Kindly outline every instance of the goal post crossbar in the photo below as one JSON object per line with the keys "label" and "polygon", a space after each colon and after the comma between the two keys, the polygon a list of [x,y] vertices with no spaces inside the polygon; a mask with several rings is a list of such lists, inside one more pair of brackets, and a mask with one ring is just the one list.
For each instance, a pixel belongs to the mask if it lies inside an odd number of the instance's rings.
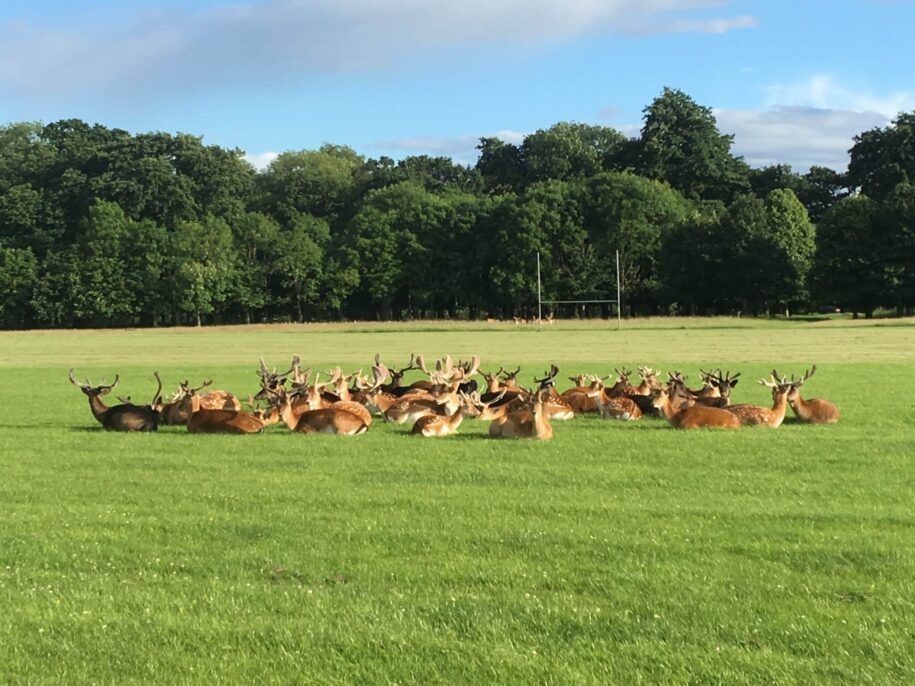
{"label": "goal post crossbar", "polygon": [[615,253],[617,284],[617,299],[595,299],[573,300],[542,300],[541,274],[540,255],[539,250],[537,253],[537,284],[538,306],[538,330],[542,330],[542,304],[617,304],[617,330],[621,330],[621,282],[620,273],[619,250]]}

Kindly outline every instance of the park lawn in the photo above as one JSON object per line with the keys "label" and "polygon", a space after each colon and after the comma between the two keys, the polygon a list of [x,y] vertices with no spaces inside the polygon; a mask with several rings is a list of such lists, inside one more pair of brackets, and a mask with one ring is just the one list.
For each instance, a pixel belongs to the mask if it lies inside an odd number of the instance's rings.
{"label": "park lawn", "polygon": [[[746,320],[654,320],[613,330],[614,324],[560,323],[539,334],[531,327],[360,325],[121,331],[0,333],[0,683],[849,683],[911,683],[915,678],[915,390],[915,329],[910,321],[882,327],[869,322],[757,322]],[[608,372],[621,364],[683,369],[694,380],[698,364],[743,372],[734,401],[767,402],[768,391],[752,382],[772,369],[798,374],[815,362],[820,368],[804,390],[834,400],[843,411],[840,425],[678,433],[656,419],[621,425],[586,416],[555,425],[550,443],[489,441],[485,426],[466,421],[456,437],[431,441],[408,436],[409,427],[375,424],[364,437],[296,436],[277,426],[258,436],[192,436],[173,426],[147,436],[100,432],[81,393],[66,381],[66,367],[75,366],[79,378],[121,375],[120,393],[148,401],[158,368],[167,384],[213,377],[217,385],[243,395],[256,390],[257,358],[282,367],[295,352],[313,369],[368,367],[377,350],[391,367],[405,363],[411,352],[482,356],[484,368],[523,364],[522,382],[556,362],[566,377],[579,371]]]}

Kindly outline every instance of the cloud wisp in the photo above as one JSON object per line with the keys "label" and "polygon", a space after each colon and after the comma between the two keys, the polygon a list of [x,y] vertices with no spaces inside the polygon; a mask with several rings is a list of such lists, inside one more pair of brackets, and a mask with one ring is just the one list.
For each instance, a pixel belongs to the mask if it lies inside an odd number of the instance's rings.
{"label": "cloud wisp", "polygon": [[540,46],[588,34],[609,33],[638,35],[672,32],[718,33],[755,26],[752,16],[719,16],[730,0],[462,0],[438,4],[423,0],[247,0],[200,9],[175,8],[134,14],[131,18],[82,26],[38,26],[20,22],[0,25],[0,91],[31,97],[52,97],[68,94],[110,95],[126,92],[172,92],[216,86],[232,88],[302,75],[378,69],[407,64],[457,48],[490,44]]}

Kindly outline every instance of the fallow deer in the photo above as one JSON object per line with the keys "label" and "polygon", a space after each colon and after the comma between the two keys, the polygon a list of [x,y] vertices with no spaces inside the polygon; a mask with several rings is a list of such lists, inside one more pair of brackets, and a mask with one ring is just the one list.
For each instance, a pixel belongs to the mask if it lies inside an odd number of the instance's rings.
{"label": "fallow deer", "polygon": [[653,397],[653,404],[670,425],[678,429],[713,428],[739,428],[741,424],[739,419],[733,414],[724,409],[708,407],[697,405],[680,409],[671,402],[670,390],[666,388],[660,388]]}
{"label": "fallow deer", "polygon": [[791,385],[783,379],[779,379],[777,372],[773,369],[770,380],[760,379],[759,383],[772,389],[773,407],[771,408],[749,404],[727,405],[725,409],[738,417],[743,426],[766,426],[772,428],[778,428],[784,420],[787,407],[787,396]]}
{"label": "fallow deer", "polygon": [[212,381],[205,382],[199,387],[191,388],[186,381],[181,384],[182,397],[180,403],[182,407],[182,411],[187,413],[187,429],[189,433],[213,433],[242,434],[261,433],[264,428],[264,422],[259,418],[238,410],[202,408],[198,391],[210,385]]}
{"label": "fallow deer", "polygon": [[642,413],[636,402],[628,397],[610,397],[607,393],[603,383],[597,376],[591,376],[592,383],[588,395],[597,402],[600,414],[603,419],[615,419],[625,421],[632,421],[641,419]]}
{"label": "fallow deer", "polygon": [[798,420],[805,423],[829,424],[838,422],[840,416],[839,409],[832,403],[824,399],[814,398],[806,400],[802,399],[799,392],[800,387],[816,372],[817,368],[815,364],[801,379],[796,380],[792,374],[787,399]]}
{"label": "fallow deer", "polygon": [[[91,411],[98,422],[107,430],[127,432],[141,432],[156,431],[159,423],[159,413],[151,407],[125,403],[109,407],[102,402],[101,397],[111,392],[119,383],[119,375],[116,375],[113,383],[109,385],[102,384],[94,387],[87,378],[85,383],[78,383],[74,377],[74,370],[70,369],[67,374],[71,383],[79,388],[88,398]],[[159,390],[154,398],[153,403],[161,390],[161,381]]]}
{"label": "fallow deer", "polygon": [[520,409],[509,412],[503,417],[495,420],[490,424],[489,431],[490,437],[501,438],[532,438],[540,440],[548,440],[552,438],[553,431],[545,411],[544,401],[549,397],[549,390],[542,390],[531,396]]}
{"label": "fallow deer", "polygon": [[352,411],[353,408],[336,407],[308,410],[297,415],[293,412],[291,402],[284,388],[279,388],[275,393],[275,401],[279,408],[281,418],[284,423],[291,431],[301,433],[323,433],[335,435],[357,435],[365,433],[369,428],[363,418]]}

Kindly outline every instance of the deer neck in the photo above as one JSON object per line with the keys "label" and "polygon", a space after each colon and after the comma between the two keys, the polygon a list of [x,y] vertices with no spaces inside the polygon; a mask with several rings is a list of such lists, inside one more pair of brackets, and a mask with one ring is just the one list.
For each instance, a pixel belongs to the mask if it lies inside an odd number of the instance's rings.
{"label": "deer neck", "polygon": [[789,399],[788,402],[796,415],[798,417],[805,420],[810,417],[810,411],[805,401],[801,397],[798,392],[793,399]]}
{"label": "deer neck", "polygon": [[487,378],[487,389],[489,393],[495,393],[499,391],[501,387],[501,383],[499,379],[495,378],[491,379]]}
{"label": "deer neck", "polygon": [[775,397],[772,410],[775,415],[776,420],[780,425],[784,419],[788,407],[787,393],[781,393]]}
{"label": "deer neck", "polygon": [[679,412],[674,407],[671,401],[670,396],[666,394],[662,394],[663,401],[660,406],[656,406],[661,414],[667,421],[672,423],[672,421]]}
{"label": "deer neck", "polygon": [[95,417],[99,422],[103,422],[103,420],[110,408],[105,405],[101,399],[100,395],[88,395],[89,404],[92,412]]}
{"label": "deer neck", "polygon": [[546,416],[546,409],[545,404],[539,401],[534,404],[532,414],[534,433],[536,437],[541,437],[549,435],[551,431],[551,427]]}
{"label": "deer neck", "polygon": [[298,419],[293,412],[291,402],[288,396],[283,396],[281,403],[279,407],[280,418],[290,430],[295,430],[298,422]]}

